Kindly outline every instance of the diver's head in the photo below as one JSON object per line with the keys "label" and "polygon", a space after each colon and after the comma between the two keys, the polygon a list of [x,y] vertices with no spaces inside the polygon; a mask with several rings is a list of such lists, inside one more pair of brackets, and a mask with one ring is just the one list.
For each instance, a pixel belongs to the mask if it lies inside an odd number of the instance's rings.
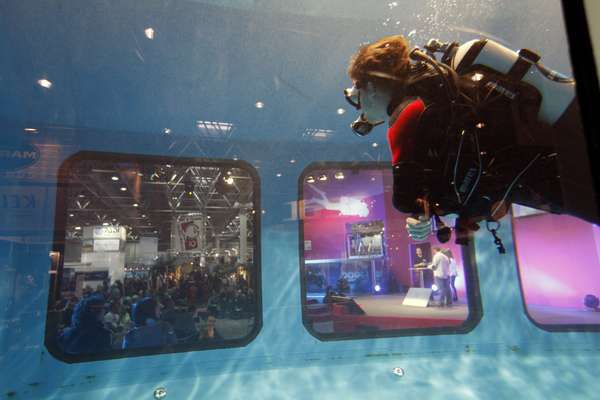
{"label": "diver's head", "polygon": [[358,119],[352,123],[352,129],[361,136],[368,134],[374,127],[382,123],[388,115],[388,107],[391,101],[402,94],[410,67],[408,42],[401,34],[382,38],[374,43],[362,46],[351,59],[348,71],[349,76],[353,82],[354,86],[344,91],[345,96],[349,103],[362,112]]}

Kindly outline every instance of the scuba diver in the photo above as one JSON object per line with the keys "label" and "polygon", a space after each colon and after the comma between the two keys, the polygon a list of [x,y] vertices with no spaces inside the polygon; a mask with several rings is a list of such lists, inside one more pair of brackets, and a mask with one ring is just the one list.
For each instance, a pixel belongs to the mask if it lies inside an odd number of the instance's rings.
{"label": "scuba diver", "polygon": [[451,214],[457,215],[454,229],[457,243],[466,244],[470,232],[479,229],[479,222],[485,221],[501,254],[505,251],[496,233],[500,219],[508,212],[511,202],[553,213],[572,215],[593,223],[600,222],[577,100],[574,81],[545,67],[536,53],[526,49],[515,52],[490,39],[473,40],[461,45],[455,42],[444,43],[432,38],[423,49],[410,49],[407,41],[402,35],[393,35],[361,47],[351,59],[348,72],[354,86],[344,91],[346,100],[362,114],[350,125],[360,137],[369,134],[373,128],[389,120],[387,136],[392,155],[393,175],[393,204],[397,210],[412,215],[406,220],[410,237],[422,241],[434,230],[442,243],[450,239],[451,231],[439,217]]}

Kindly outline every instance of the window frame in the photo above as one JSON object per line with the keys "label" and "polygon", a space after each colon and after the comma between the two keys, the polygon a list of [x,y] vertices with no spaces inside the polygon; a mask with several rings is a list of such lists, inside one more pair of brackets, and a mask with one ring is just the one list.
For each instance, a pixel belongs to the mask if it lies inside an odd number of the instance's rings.
{"label": "window frame", "polygon": [[75,355],[64,353],[55,341],[57,337],[56,333],[50,335],[48,330],[50,315],[50,309],[56,300],[52,287],[60,287],[64,262],[67,213],[66,203],[68,190],[69,174],[72,168],[82,161],[109,161],[120,162],[168,164],[177,165],[193,165],[242,169],[247,172],[253,181],[253,203],[256,210],[261,210],[261,182],[257,171],[250,163],[240,160],[198,158],[140,154],[119,153],[95,151],[80,151],[66,158],[59,167],[56,180],[57,184],[55,210],[54,233],[51,253],[60,252],[60,262],[51,264],[49,270],[48,302],[44,327],[44,344],[49,353],[57,359],[70,364],[77,363],[179,353],[186,353],[217,349],[224,349],[245,347],[256,338],[262,329],[263,321],[262,309],[261,212],[252,213],[252,219],[255,231],[252,240],[255,272],[253,277],[254,283],[252,287],[255,291],[255,308],[254,325],[251,331],[245,337],[238,339],[226,340],[222,343],[196,344],[177,344],[168,346],[121,350],[113,350],[96,354],[87,354]]}
{"label": "window frame", "polygon": [[[518,279],[520,295],[524,313],[529,321],[535,326],[540,329],[547,332],[554,332],[558,333],[563,332],[600,332],[600,323],[594,324],[544,324],[537,321],[530,313],[527,304],[525,294],[524,281],[521,272],[521,267],[519,261],[519,251],[516,231],[514,222],[516,218],[511,208],[511,233],[512,235],[515,258],[515,264],[516,274]],[[519,217],[519,219],[523,218],[527,219],[537,217],[540,215],[528,215],[526,216]]]}
{"label": "window frame", "polygon": [[[597,194],[600,187],[600,162],[594,161],[596,156],[600,151],[600,122],[596,117],[596,111],[594,105],[600,101],[600,89],[597,66],[595,61],[585,6],[583,1],[574,1],[562,0],[562,15],[565,25],[565,31],[569,53],[569,60],[571,64],[576,82],[583,82],[587,84],[576,84],[576,91],[579,102],[581,120],[583,125],[587,151],[591,169],[594,189]],[[518,251],[514,225],[514,217],[511,210],[511,223],[515,254],[515,265],[524,313],[532,324],[543,331],[554,333],[569,332],[600,332],[600,324],[543,324],[536,321],[529,313],[525,299],[525,293],[519,265]]]}
{"label": "window frame", "polygon": [[321,341],[355,340],[400,337],[460,334],[466,334],[472,331],[479,323],[483,317],[483,309],[480,291],[478,272],[475,260],[475,250],[473,234],[470,235],[469,245],[463,248],[462,254],[465,277],[465,286],[468,302],[468,316],[461,325],[457,326],[426,328],[415,328],[366,332],[340,333],[321,333],[314,330],[306,314],[306,273],[304,251],[304,183],[307,176],[316,172],[324,172],[336,169],[353,170],[369,170],[378,169],[383,172],[387,169],[392,170],[389,162],[336,162],[320,161],[311,163],[301,172],[298,182],[298,203],[299,257],[300,297],[302,324],[309,334]]}

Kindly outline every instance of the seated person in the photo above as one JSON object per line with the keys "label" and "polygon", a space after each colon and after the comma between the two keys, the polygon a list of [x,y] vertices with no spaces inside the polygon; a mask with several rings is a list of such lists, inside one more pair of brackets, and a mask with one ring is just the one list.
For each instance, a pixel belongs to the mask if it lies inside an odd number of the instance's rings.
{"label": "seated person", "polygon": [[114,333],[120,330],[120,304],[118,300],[112,300],[110,303],[110,308],[108,312],[104,315],[103,320],[105,327]]}
{"label": "seated person", "polygon": [[100,353],[111,350],[111,332],[105,328],[103,323],[104,309],[104,298],[96,293],[84,298],[76,305],[72,315],[71,326],[65,329],[58,339],[58,343],[60,347],[65,353],[74,355],[83,354],[91,354]]}
{"label": "seated person", "polygon": [[213,315],[209,315],[207,319],[206,326],[202,330],[199,339],[204,342],[219,343],[224,341],[223,337],[219,333],[216,328],[216,317]]}
{"label": "seated person", "polygon": [[160,320],[160,305],[152,298],[147,297],[138,301],[132,308],[133,320],[135,326],[124,336],[122,348],[126,349],[165,346],[175,344],[177,341],[173,327],[167,322]]}
{"label": "seated person", "polygon": [[183,309],[176,311],[173,316],[174,318],[172,323],[176,336],[180,342],[183,341],[188,341],[196,337],[198,333],[195,323],[195,317],[197,312],[196,307],[192,305],[187,307],[187,309]]}
{"label": "seated person", "polygon": [[333,297],[334,296],[336,296],[336,294],[331,286],[328,286],[326,289],[326,293],[323,299],[323,303],[325,304],[334,302]]}

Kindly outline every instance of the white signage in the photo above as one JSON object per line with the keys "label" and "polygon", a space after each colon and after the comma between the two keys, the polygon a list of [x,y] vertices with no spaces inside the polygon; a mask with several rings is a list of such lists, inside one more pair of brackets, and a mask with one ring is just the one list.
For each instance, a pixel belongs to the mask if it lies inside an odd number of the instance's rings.
{"label": "white signage", "polygon": [[93,239],[115,239],[126,240],[126,231],[124,227],[118,226],[95,226],[93,229]]}
{"label": "white signage", "polygon": [[94,240],[93,243],[93,251],[95,252],[118,251],[119,251],[120,247],[120,239],[100,239],[98,240]]}

